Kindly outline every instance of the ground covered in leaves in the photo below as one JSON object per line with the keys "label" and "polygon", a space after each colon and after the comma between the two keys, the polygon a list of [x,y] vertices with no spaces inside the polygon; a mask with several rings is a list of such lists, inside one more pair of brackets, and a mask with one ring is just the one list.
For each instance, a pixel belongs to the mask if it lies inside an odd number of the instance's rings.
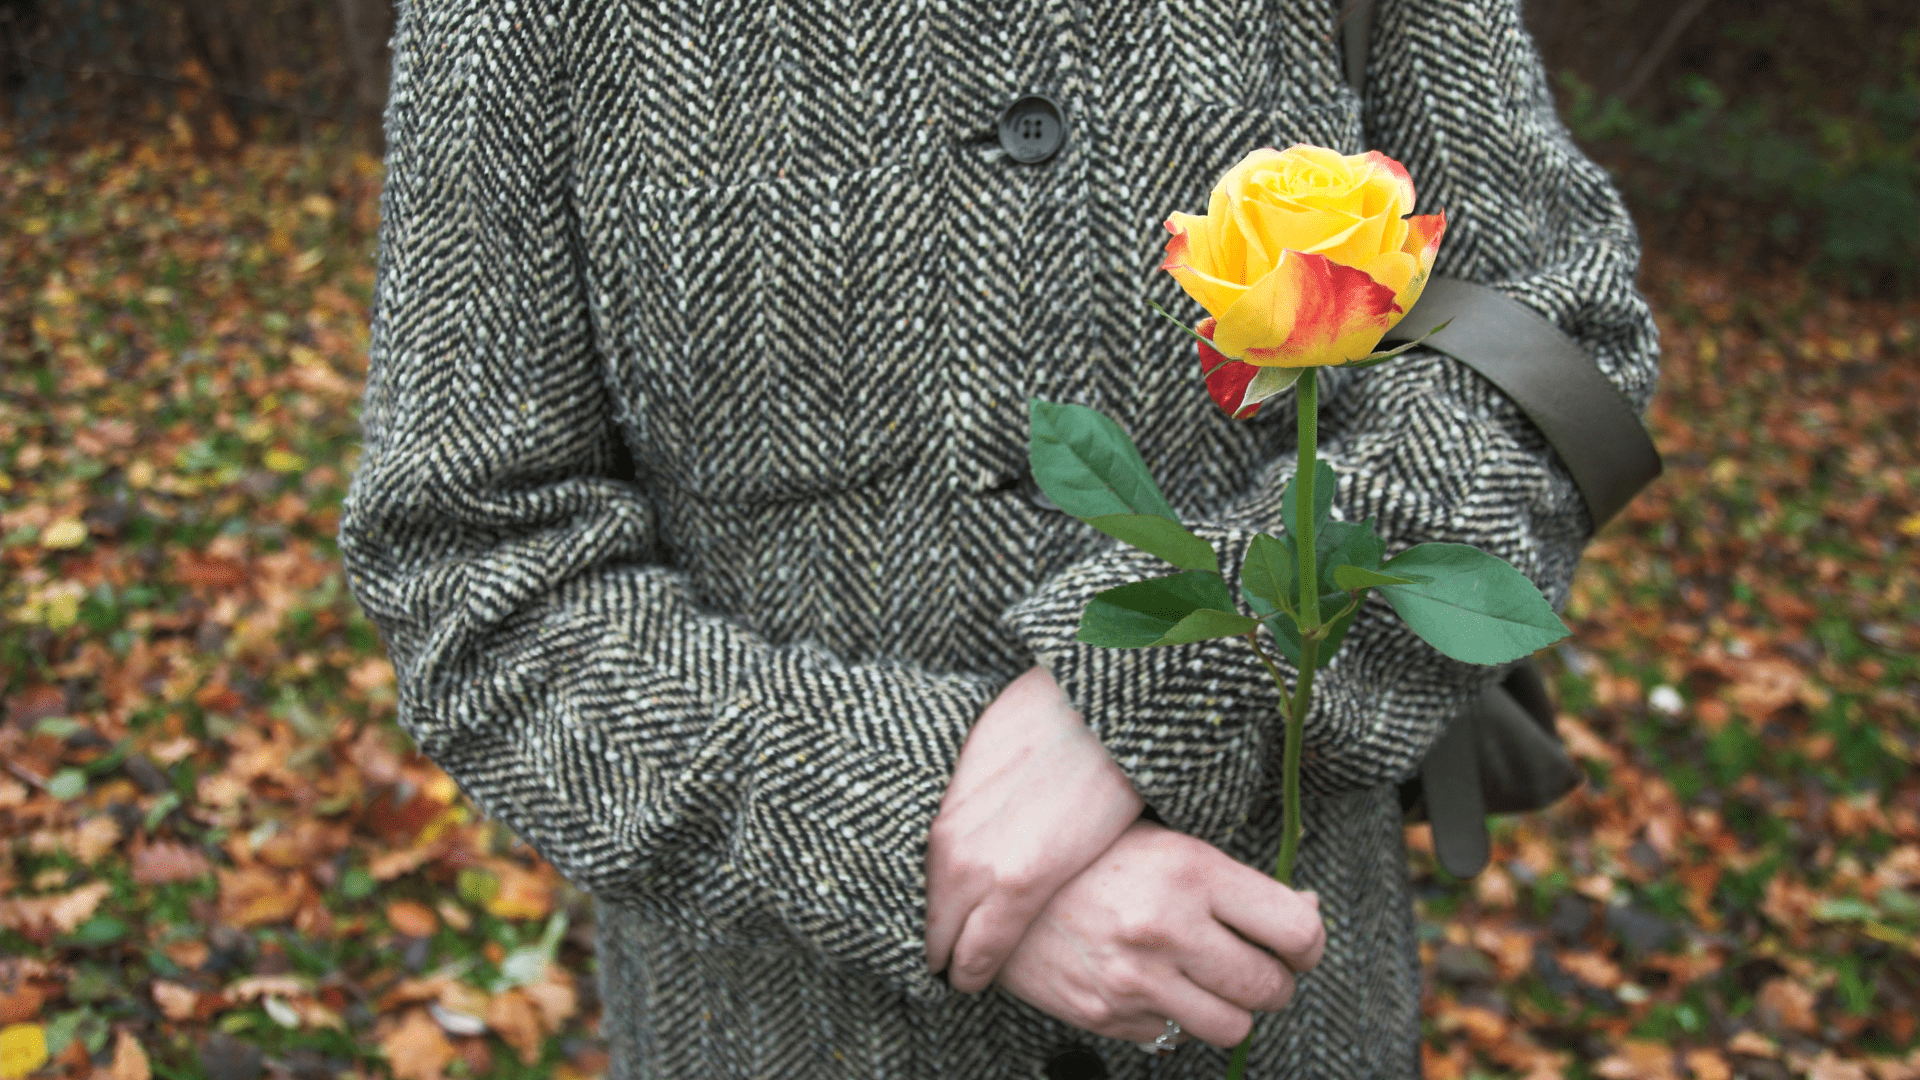
{"label": "ground covered in leaves", "polygon": [[[0,1078],[587,1077],[602,1072],[588,905],[531,852],[483,820],[393,726],[393,673],[343,585],[332,537],[354,450],[380,169],[366,156],[318,147],[197,152],[179,138],[60,154],[0,153],[0,220],[6,221],[0,404]],[[1566,709],[1565,733],[1592,782],[1555,810],[1499,826],[1493,867],[1471,883],[1448,881],[1413,839],[1429,972],[1427,1069],[1433,1080],[1504,1076],[1668,1080],[1916,1080],[1920,993],[1920,559],[1920,304],[1849,303],[1802,284],[1655,258],[1645,285],[1661,316],[1668,361],[1653,419],[1669,473],[1593,546],[1569,614],[1578,642],[1549,656]]]}

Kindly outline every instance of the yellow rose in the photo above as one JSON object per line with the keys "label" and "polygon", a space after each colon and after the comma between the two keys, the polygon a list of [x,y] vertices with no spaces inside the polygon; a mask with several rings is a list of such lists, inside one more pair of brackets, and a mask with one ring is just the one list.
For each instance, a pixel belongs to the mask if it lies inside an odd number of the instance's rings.
{"label": "yellow rose", "polygon": [[[1426,283],[1445,225],[1444,214],[1409,217],[1416,196],[1410,176],[1399,163],[1377,152],[1346,156],[1324,148],[1298,144],[1285,150],[1257,149],[1228,171],[1214,187],[1205,217],[1174,212],[1165,225],[1173,235],[1163,266],[1211,316],[1201,327],[1223,357],[1258,367],[1291,368],[1345,364],[1368,356],[1384,335],[1413,305]],[[1242,370],[1237,381],[1244,383],[1254,374]]]}

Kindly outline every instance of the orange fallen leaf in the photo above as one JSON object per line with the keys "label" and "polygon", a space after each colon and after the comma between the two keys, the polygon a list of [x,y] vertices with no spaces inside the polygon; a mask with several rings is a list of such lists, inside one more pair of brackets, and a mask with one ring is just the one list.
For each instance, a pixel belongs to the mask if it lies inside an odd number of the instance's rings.
{"label": "orange fallen leaf", "polygon": [[247,927],[285,921],[298,911],[304,898],[304,874],[283,875],[261,868],[216,871],[220,881],[219,906],[222,920],[232,926]]}
{"label": "orange fallen leaf", "polygon": [[0,926],[19,931],[29,936],[45,936],[51,934],[70,934],[83,922],[92,917],[100,905],[112,893],[112,886],[106,882],[94,882],[64,893],[47,896],[0,900]]}
{"label": "orange fallen leaf", "polygon": [[564,1023],[578,1012],[578,994],[571,974],[556,965],[548,964],[544,979],[523,988],[540,1013],[545,1029],[550,1033],[558,1032]]}
{"label": "orange fallen leaf", "polygon": [[517,987],[494,996],[486,1012],[486,1024],[518,1053],[524,1063],[531,1065],[538,1061],[544,1041],[544,1034],[536,1008],[531,1000]]}
{"label": "orange fallen leaf", "polygon": [[132,876],[137,883],[148,885],[168,884],[199,879],[211,872],[212,867],[206,856],[196,849],[183,844],[166,841],[158,841],[138,847],[132,854]]}
{"label": "orange fallen leaf", "polygon": [[1706,1048],[1698,1048],[1686,1051],[1685,1062],[1694,1080],[1731,1080],[1733,1070],[1724,1055],[1718,1051]]}
{"label": "orange fallen leaf", "polygon": [[1640,1040],[1626,1040],[1615,1052],[1595,1064],[1593,1072],[1607,1080],[1679,1080],[1674,1063],[1674,1050],[1669,1044]]}
{"label": "orange fallen leaf", "polygon": [[406,900],[395,900],[386,906],[386,915],[389,923],[397,932],[411,937],[422,938],[431,936],[438,927],[438,919],[433,910],[417,902]]}
{"label": "orange fallen leaf", "polygon": [[1782,976],[1770,980],[1763,985],[1757,997],[1756,1014],[1763,1025],[1780,1027],[1806,1034],[1815,1034],[1820,1026],[1815,1011],[1816,998],[1813,991],[1790,978]]}
{"label": "orange fallen leaf", "polygon": [[1588,950],[1558,952],[1555,957],[1563,968],[1581,982],[1600,989],[1612,989],[1624,982],[1624,977],[1618,965],[1601,954]]}
{"label": "orange fallen leaf", "polygon": [[112,1062],[107,1071],[107,1080],[151,1080],[152,1074],[148,1056],[143,1046],[129,1030],[122,1028],[117,1031]]}
{"label": "orange fallen leaf", "polygon": [[163,1015],[171,1020],[180,1021],[192,1019],[197,1012],[200,994],[196,989],[164,980],[155,980],[152,985],[151,996]]}
{"label": "orange fallen leaf", "polygon": [[550,878],[541,873],[524,869],[515,864],[497,859],[491,866],[499,880],[499,889],[486,901],[485,908],[498,918],[530,920],[544,919],[552,911],[554,900],[554,886]]}
{"label": "orange fallen leaf", "polygon": [[410,1009],[379,1041],[380,1048],[387,1058],[394,1080],[443,1080],[443,1070],[457,1055],[455,1048],[424,1008]]}

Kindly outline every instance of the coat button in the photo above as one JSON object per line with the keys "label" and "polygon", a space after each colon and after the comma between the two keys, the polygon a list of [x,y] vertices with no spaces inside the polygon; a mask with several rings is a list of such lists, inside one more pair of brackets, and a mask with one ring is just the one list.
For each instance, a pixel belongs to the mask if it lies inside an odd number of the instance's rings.
{"label": "coat button", "polygon": [[1039,163],[1052,157],[1064,144],[1066,137],[1066,123],[1063,111],[1050,99],[1041,95],[1027,95],[1013,102],[1001,115],[998,125],[998,135],[1001,145],[1014,160],[1028,164]]}
{"label": "coat button", "polygon": [[1101,1058],[1092,1051],[1084,1047],[1077,1046],[1065,1050],[1052,1056],[1043,1068],[1043,1075],[1049,1080],[1107,1080],[1109,1074]]}

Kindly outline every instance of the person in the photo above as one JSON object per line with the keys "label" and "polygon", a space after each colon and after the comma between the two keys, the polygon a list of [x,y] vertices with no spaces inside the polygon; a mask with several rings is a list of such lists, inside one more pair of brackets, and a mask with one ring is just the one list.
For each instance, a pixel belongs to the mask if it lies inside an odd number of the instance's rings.
{"label": "person", "polygon": [[[596,898],[603,1031],[617,1078],[1212,1078],[1251,1029],[1250,1078],[1419,1076],[1419,962],[1396,784],[1494,673],[1448,661],[1370,604],[1319,681],[1304,740],[1306,797],[1295,892],[1266,877],[1281,836],[1281,722],[1267,674],[1238,642],[1110,652],[1076,642],[1079,611],[1097,590],[1169,570],[1051,508],[1025,471],[1027,400],[1080,401],[1129,430],[1182,518],[1221,550],[1230,581],[1254,532],[1278,525],[1294,435],[1290,403],[1236,423],[1209,402],[1190,341],[1146,303],[1186,311],[1159,264],[1169,212],[1202,210],[1213,178],[1252,148],[1302,142],[1396,157],[1450,226],[1437,271],[1496,286],[1573,336],[1638,407],[1653,390],[1656,335],[1634,281],[1638,241],[1614,189],[1567,139],[1514,0],[1381,0],[1363,102],[1342,78],[1336,1],[809,0],[806,4],[409,0],[398,13],[364,442],[339,529],[352,590],[381,631],[399,674],[399,722],[472,798]],[[1374,520],[1389,549],[1436,539],[1474,544],[1513,562],[1561,604],[1591,522],[1566,470],[1511,403],[1456,360],[1418,349],[1392,363],[1324,378],[1320,452],[1338,473],[1337,513]]]}

